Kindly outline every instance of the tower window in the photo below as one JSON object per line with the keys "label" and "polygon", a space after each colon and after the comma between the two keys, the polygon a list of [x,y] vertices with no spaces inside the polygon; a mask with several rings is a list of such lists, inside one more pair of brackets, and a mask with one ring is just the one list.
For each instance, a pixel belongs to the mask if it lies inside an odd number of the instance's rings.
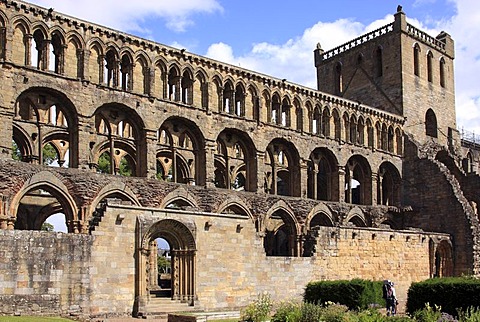
{"label": "tower window", "polygon": [[420,46],[419,48],[418,44],[415,44],[413,51],[414,59],[414,73],[417,77],[418,76],[420,75],[419,70],[420,69],[419,62]]}
{"label": "tower window", "polygon": [[433,59],[433,54],[429,51],[427,55],[427,78],[429,82],[432,82],[433,80],[433,63],[432,65]]}
{"label": "tower window", "polygon": [[431,137],[438,138],[437,121],[436,116],[432,109],[429,109],[426,113],[425,119],[425,123],[426,135]]}
{"label": "tower window", "polygon": [[439,64],[440,70],[440,83],[441,87],[445,87],[445,61],[443,57],[440,60],[440,66]]}

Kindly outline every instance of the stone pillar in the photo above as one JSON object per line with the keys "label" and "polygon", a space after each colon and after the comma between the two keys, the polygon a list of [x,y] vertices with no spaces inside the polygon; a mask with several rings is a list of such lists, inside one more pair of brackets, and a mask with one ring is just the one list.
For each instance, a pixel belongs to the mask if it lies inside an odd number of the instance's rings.
{"label": "stone pillar", "polygon": [[39,54],[41,51],[41,59],[42,57],[40,64],[39,69],[44,70],[49,70],[50,58],[50,47],[51,41],[50,39],[46,39],[42,42],[41,46],[42,46],[39,50]]}
{"label": "stone pillar", "polygon": [[147,283],[148,278],[147,275],[147,268],[148,258],[150,254],[150,249],[139,248],[137,251],[137,280],[135,293],[134,310],[134,315],[138,317],[146,316],[146,307],[148,303],[149,297],[149,291]]}
{"label": "stone pillar", "polygon": [[258,151],[258,150],[254,153],[256,153],[257,171],[256,175],[257,183],[257,193],[265,193],[264,185],[267,178],[265,176],[265,170],[264,159],[265,155],[264,152]]}
{"label": "stone pillar", "polygon": [[271,166],[271,182],[269,188],[271,194],[276,195],[277,193],[277,182],[276,184],[277,178],[277,165],[276,167],[278,160],[278,153],[274,153],[274,154]]}
{"label": "stone pillar", "polygon": [[[312,199],[317,200],[318,198],[318,165],[315,161],[313,164],[312,175]],[[331,187],[330,188],[331,190]]]}
{"label": "stone pillar", "polygon": [[[299,177],[300,183],[300,192],[299,190],[300,195],[299,196],[303,198],[307,198],[308,184],[308,160],[301,160],[299,165],[300,169],[300,179]],[[316,199],[316,197],[313,198]]]}
{"label": "stone pillar", "polygon": [[155,68],[152,68],[148,67],[147,69],[146,67],[145,77],[147,77],[147,79],[146,84],[147,82],[146,94],[150,96],[154,96],[155,95],[154,91],[155,87]]}
{"label": "stone pillar", "polygon": [[145,155],[145,160],[143,160],[143,165],[144,163],[147,168],[140,172],[144,175],[149,178],[156,178],[157,170],[156,156],[157,142],[157,131],[150,129],[145,129],[146,150]]}
{"label": "stone pillar", "polygon": [[[95,133],[95,122],[94,118],[91,119],[85,118],[79,115],[78,134],[77,142],[71,142],[70,157],[70,163],[72,167],[77,167],[84,170],[89,169],[96,172],[96,168],[94,166],[96,163],[95,157],[92,150],[95,144],[95,134],[89,134],[91,133]],[[74,143],[77,146],[74,149]]]}
{"label": "stone pillar", "polygon": [[214,161],[216,149],[216,142],[212,140],[206,140],[205,147],[205,186],[208,188],[214,188],[215,186],[215,170]]}
{"label": "stone pillar", "polygon": [[25,54],[25,65],[28,66],[32,66],[31,61],[31,48],[33,37],[34,36],[30,34],[26,34],[24,38]]}
{"label": "stone pillar", "polygon": [[382,205],[383,203],[384,198],[385,198],[382,184],[383,178],[383,174],[378,174],[372,173],[372,205],[379,204],[377,205]]}
{"label": "stone pillar", "polygon": [[[105,56],[103,55],[99,55],[97,61],[97,62],[99,66],[98,71],[99,69],[98,82],[100,84],[106,84],[107,80],[104,79],[104,74],[105,66],[104,62],[105,60]],[[90,81],[96,82],[96,80],[91,80],[90,78]]]}
{"label": "stone pillar", "polygon": [[339,192],[339,200],[340,202],[344,202],[346,200],[345,197],[346,192],[345,189],[346,182],[345,180],[346,170],[344,166],[339,166],[338,169],[339,188],[338,194]]}
{"label": "stone pillar", "polygon": [[174,98],[173,100],[177,102],[181,101],[181,83],[182,77],[180,76],[178,76],[173,79],[175,89]]}

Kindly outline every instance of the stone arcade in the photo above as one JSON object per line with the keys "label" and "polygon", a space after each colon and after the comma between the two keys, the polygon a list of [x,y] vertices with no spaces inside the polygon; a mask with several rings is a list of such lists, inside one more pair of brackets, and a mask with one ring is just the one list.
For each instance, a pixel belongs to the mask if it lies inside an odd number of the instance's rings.
{"label": "stone arcade", "polygon": [[[479,200],[478,145],[462,138],[456,129],[453,61],[455,44],[446,32],[434,38],[408,24],[400,7],[392,23],[325,53],[319,44],[313,53],[319,90],[288,82],[106,28],[21,1],[0,1],[0,226],[0,314],[74,314],[86,316],[151,315],[174,303],[206,311],[239,309],[251,302],[262,292],[269,292],[274,300],[301,297],[306,283],[313,280],[363,278],[396,280],[400,297],[404,299],[410,283],[431,277],[480,273],[477,206]],[[158,293],[157,238],[168,241],[172,257],[171,288]],[[45,219],[54,214],[64,214],[69,233],[39,231]]]}

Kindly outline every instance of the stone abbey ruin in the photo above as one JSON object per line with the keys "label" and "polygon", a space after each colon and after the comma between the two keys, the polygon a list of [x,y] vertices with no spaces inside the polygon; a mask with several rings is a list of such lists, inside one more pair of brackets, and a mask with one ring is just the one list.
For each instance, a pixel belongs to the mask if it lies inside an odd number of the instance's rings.
{"label": "stone abbey ruin", "polygon": [[[274,300],[300,298],[308,281],[357,278],[395,280],[400,299],[405,299],[410,284],[433,276],[480,275],[478,203],[480,183],[478,173],[479,145],[462,137],[456,127],[454,79],[454,42],[446,32],[433,37],[407,23],[405,14],[399,6],[392,23],[328,51],[312,48],[319,89],[313,89],[113,30],[21,1],[0,0],[0,229],[0,314],[74,314],[90,317],[124,315],[149,316],[172,304],[206,311],[236,310],[250,303],[260,293],[269,292]],[[159,285],[157,265],[157,239],[168,241],[171,256],[170,287]],[[41,231],[42,224],[53,214],[63,214],[69,233]]]}

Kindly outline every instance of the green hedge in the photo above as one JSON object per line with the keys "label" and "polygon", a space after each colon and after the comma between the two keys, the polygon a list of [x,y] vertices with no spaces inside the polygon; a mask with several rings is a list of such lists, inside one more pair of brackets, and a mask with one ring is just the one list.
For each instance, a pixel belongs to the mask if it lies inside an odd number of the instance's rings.
{"label": "green hedge", "polygon": [[476,308],[480,306],[480,280],[470,277],[452,277],[450,278],[435,278],[420,282],[412,283],[408,291],[407,308],[407,312],[411,314],[416,311],[424,308],[427,302],[433,307],[436,305],[441,307],[441,311],[457,316],[457,309],[465,310],[470,307]]}
{"label": "green hedge", "polygon": [[308,283],[305,290],[304,299],[305,302],[319,304],[324,304],[327,302],[331,302],[345,305],[350,309],[355,310],[368,308],[372,305],[379,305],[384,306],[385,302],[382,297],[382,281],[372,281],[357,279],[352,280],[320,281]]}

